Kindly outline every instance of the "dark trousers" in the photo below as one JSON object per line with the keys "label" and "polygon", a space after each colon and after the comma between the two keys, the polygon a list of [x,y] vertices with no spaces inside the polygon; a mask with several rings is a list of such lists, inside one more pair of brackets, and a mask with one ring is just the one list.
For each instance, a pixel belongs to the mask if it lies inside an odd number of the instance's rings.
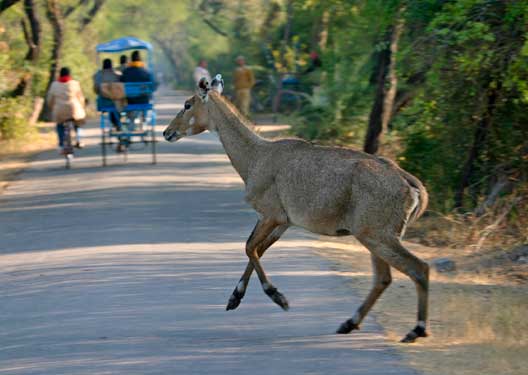
{"label": "dark trousers", "polygon": [[[56,127],[59,143],[59,147],[64,147],[65,132],[65,128],[63,123],[58,123]],[[74,126],[76,134],[76,142],[80,142],[81,133],[81,129],[79,126],[75,125]]]}
{"label": "dark trousers", "polygon": [[109,118],[116,130],[120,131],[121,129],[120,116],[118,112],[116,111],[112,111],[110,112],[109,113]]}

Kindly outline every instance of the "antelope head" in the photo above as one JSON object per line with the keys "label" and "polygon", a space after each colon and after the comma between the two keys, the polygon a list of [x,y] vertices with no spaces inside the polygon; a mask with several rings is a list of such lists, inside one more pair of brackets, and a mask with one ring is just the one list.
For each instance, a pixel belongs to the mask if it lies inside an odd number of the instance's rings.
{"label": "antelope head", "polygon": [[198,134],[210,129],[211,127],[207,105],[208,105],[209,92],[213,90],[221,94],[223,90],[224,84],[221,74],[217,74],[210,84],[205,77],[198,82],[197,93],[185,101],[183,108],[170,123],[163,133],[164,138],[170,142],[174,142],[184,137]]}

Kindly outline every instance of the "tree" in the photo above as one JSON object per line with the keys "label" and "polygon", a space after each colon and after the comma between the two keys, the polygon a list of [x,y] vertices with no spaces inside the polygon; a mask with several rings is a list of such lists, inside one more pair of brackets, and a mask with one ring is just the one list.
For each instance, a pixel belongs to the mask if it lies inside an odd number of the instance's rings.
{"label": "tree", "polygon": [[[24,9],[29,25],[29,30],[25,20],[23,18],[20,22],[23,30],[25,40],[28,46],[28,51],[25,57],[26,61],[33,65],[37,63],[40,54],[41,44],[41,26],[33,0],[24,0]],[[23,73],[23,74],[19,82],[10,95],[14,97],[28,94],[31,88],[32,74],[29,70]]]}
{"label": "tree", "polygon": [[6,10],[20,1],[21,0],[3,0],[1,1],[0,2],[0,13],[1,13]]}
{"label": "tree", "polygon": [[403,28],[402,14],[405,8],[401,7],[398,11],[394,19],[394,24],[390,26],[381,44],[381,48],[375,54],[375,65],[372,76],[371,82],[375,85],[376,89],[374,100],[370,113],[367,131],[364,143],[364,151],[371,154],[375,154],[378,152],[380,140],[382,133],[386,131],[394,112],[394,105],[397,89],[396,56],[398,45]]}
{"label": "tree", "polygon": [[[60,65],[60,60],[62,55],[62,51],[64,36],[64,27],[62,14],[58,0],[47,0],[46,7],[46,16],[52,27],[53,35],[53,41],[51,51],[51,63],[49,69],[49,75],[48,82],[46,86],[46,93],[48,91],[56,77],[58,68]],[[42,116],[47,117],[48,115],[48,106],[44,104],[44,110]]]}

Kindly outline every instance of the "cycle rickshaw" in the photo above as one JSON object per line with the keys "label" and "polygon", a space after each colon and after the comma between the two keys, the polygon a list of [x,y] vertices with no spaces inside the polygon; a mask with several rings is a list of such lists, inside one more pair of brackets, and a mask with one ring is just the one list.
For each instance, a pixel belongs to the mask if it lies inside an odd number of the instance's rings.
{"label": "cycle rickshaw", "polygon": [[[112,145],[117,145],[116,149],[123,153],[126,162],[128,155],[128,151],[135,144],[140,144],[146,147],[150,145],[152,157],[152,164],[156,164],[156,137],[155,133],[156,113],[154,106],[154,82],[123,83],[124,93],[127,99],[149,96],[149,103],[133,104],[127,104],[119,109],[114,100],[101,96],[97,96],[97,109],[100,113],[101,145],[103,167],[107,165],[107,149],[111,149]],[[100,55],[122,53],[126,51],[139,50],[145,51],[147,55],[148,69],[153,72],[152,55],[152,44],[133,37],[123,37],[96,46],[97,58],[97,65],[100,66]],[[109,117],[112,112],[120,119],[120,129],[114,129]]]}

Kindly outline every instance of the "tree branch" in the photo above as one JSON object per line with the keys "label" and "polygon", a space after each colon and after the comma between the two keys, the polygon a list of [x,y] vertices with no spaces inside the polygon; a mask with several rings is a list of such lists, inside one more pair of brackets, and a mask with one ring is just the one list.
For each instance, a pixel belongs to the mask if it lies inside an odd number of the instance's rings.
{"label": "tree branch", "polygon": [[229,35],[227,33],[220,29],[210,21],[203,15],[202,16],[202,21],[207,25],[214,31],[218,34],[224,37],[229,37]]}
{"label": "tree branch", "polygon": [[64,18],[68,18],[73,12],[81,6],[86,4],[90,1],[88,0],[79,0],[77,5],[73,6],[69,6],[68,9],[67,7],[63,13]]}
{"label": "tree branch", "polygon": [[81,31],[92,22],[95,17],[104,4],[106,0],[94,0],[94,4],[93,5],[90,9],[85,17],[81,20],[81,24],[80,29]]}
{"label": "tree branch", "polygon": [[1,0],[0,3],[0,13],[4,12],[6,10],[20,1],[21,0]]}
{"label": "tree branch", "polygon": [[24,0],[24,10],[28,19],[30,27],[29,31],[27,30],[25,22],[23,22],[23,28],[27,43],[29,48],[28,52],[26,56],[26,60],[36,62],[40,53],[40,41],[41,29],[40,22],[37,16],[36,9],[34,4],[34,0]]}

